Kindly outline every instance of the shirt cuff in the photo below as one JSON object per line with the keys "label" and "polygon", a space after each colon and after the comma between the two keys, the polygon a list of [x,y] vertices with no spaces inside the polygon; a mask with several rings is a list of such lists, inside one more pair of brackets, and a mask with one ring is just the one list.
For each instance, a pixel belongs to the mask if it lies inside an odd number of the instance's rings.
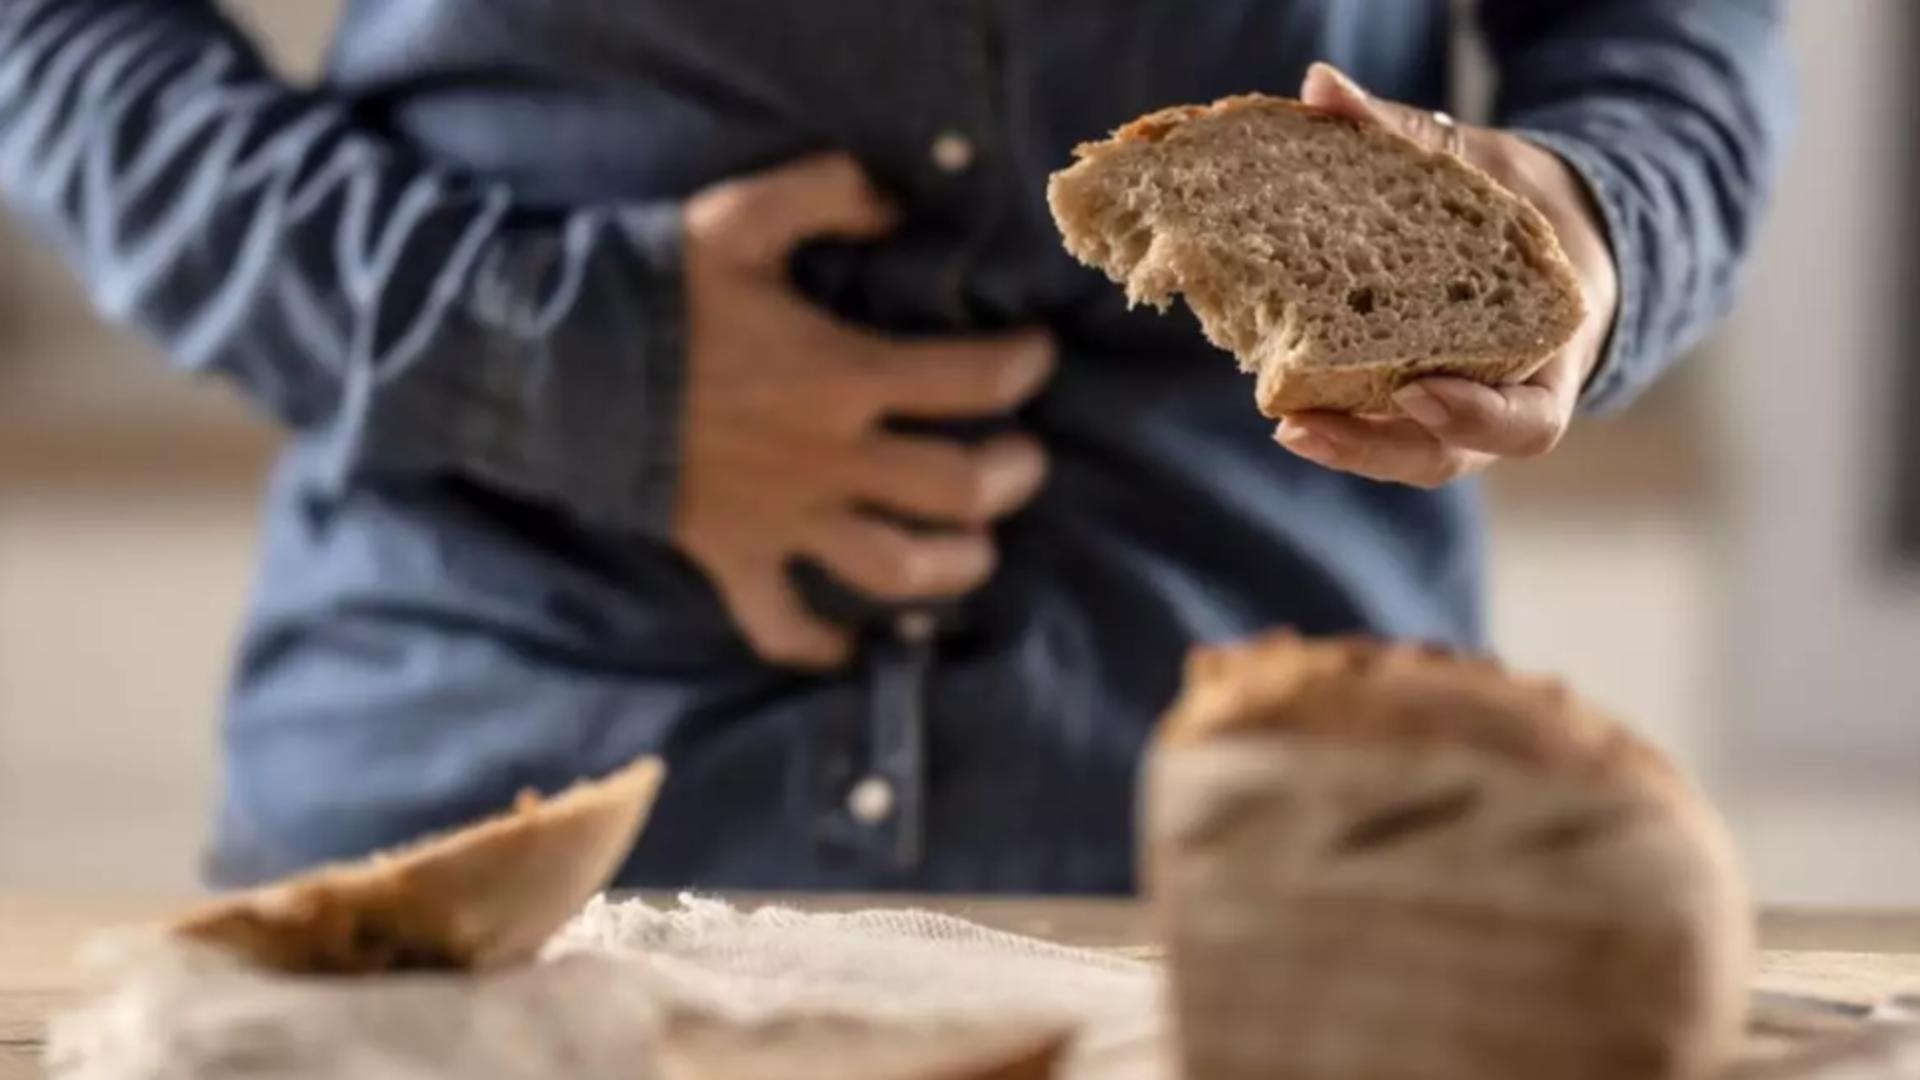
{"label": "shirt cuff", "polygon": [[1607,240],[1619,279],[1619,296],[1615,316],[1599,361],[1588,375],[1580,397],[1580,411],[1590,414],[1603,413],[1624,406],[1639,389],[1632,377],[1639,351],[1630,329],[1636,325],[1648,285],[1644,262],[1634,232],[1626,223],[1622,209],[1626,202],[1619,192],[1617,168],[1599,151],[1583,140],[1560,133],[1521,128],[1511,132],[1556,154],[1581,178],[1601,212]]}
{"label": "shirt cuff", "polygon": [[363,460],[341,462],[341,475],[392,468],[454,471],[529,498],[558,504],[593,524],[663,540],[669,535],[678,485],[686,367],[682,267],[682,221],[678,203],[578,214],[558,228],[519,238],[509,236],[481,259],[465,291],[460,330],[374,395],[360,437],[340,440]]}

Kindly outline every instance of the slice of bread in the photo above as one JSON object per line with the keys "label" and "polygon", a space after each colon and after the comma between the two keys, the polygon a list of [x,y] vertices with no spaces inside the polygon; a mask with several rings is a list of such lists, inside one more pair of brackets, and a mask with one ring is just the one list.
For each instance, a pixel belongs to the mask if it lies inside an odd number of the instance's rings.
{"label": "slice of bread", "polygon": [[1751,950],[1751,917],[1731,847],[1710,807],[1657,751],[1550,680],[1512,677],[1492,663],[1419,647],[1354,640],[1312,642],[1285,635],[1197,653],[1154,747],[1147,775],[1146,868],[1157,928],[1168,949],[1179,1052],[1188,1075],[1212,1078],[1418,1076],[1431,1080],[1576,1080],[1706,1078],[1739,1047]]}
{"label": "slice of bread", "polygon": [[665,773],[662,761],[647,756],[600,780],[580,783],[547,800],[524,792],[510,812],[355,863],[327,867],[216,901],[174,922],[172,933],[219,948],[257,966],[295,974],[368,974],[408,969],[488,969],[527,960],[617,872],[643,826]]}
{"label": "slice of bread", "polygon": [[1070,1040],[1070,1030],[1024,1021],[881,1020],[839,1015],[795,1015],[748,1023],[685,1012],[672,1016],[660,1031],[661,1080],[1049,1080]]}
{"label": "slice of bread", "polygon": [[1156,112],[1122,127],[1108,140],[1078,147],[1076,163],[1051,177],[1047,199],[1069,252],[1125,286],[1129,302],[1165,308],[1176,293],[1184,295],[1210,342],[1237,355],[1243,370],[1257,374],[1256,401],[1268,417],[1312,409],[1391,414],[1391,392],[1416,377],[1445,373],[1493,385],[1525,380],[1568,342],[1586,315],[1579,283],[1548,222],[1536,208],[1456,156],[1426,149],[1395,133],[1280,98],[1250,95]]}

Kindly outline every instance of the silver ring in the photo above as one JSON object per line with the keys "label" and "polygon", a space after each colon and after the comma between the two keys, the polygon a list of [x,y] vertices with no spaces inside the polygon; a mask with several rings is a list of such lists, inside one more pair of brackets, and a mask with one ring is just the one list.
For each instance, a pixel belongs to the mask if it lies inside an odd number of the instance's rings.
{"label": "silver ring", "polygon": [[1432,111],[1431,116],[1434,124],[1438,130],[1443,150],[1457,157],[1464,156],[1465,148],[1464,133],[1450,113],[1442,111]]}

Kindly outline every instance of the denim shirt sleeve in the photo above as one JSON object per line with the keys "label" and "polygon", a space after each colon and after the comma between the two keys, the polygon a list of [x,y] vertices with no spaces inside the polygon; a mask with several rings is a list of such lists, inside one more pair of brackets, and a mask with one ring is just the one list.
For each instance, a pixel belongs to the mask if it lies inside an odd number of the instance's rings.
{"label": "denim shirt sleeve", "polygon": [[1583,407],[1597,412],[1624,404],[1651,383],[1674,358],[1697,343],[1726,311],[1767,198],[1789,118],[1791,98],[1782,0],[1482,0],[1482,21],[1500,72],[1497,121],[1553,150],[1582,175],[1603,212],[1621,279],[1621,300],[1610,342],[1584,393]]}
{"label": "denim shirt sleeve", "polygon": [[145,332],[185,369],[229,376],[248,396],[325,450],[333,483],[378,470],[454,472],[552,502],[605,525],[659,535],[665,530],[674,492],[681,386],[679,205],[669,202],[548,212],[520,203],[509,189],[437,169],[401,143],[359,126],[341,102],[279,82],[242,34],[209,0],[5,0],[0,5],[0,194],[76,268],[101,313]]}

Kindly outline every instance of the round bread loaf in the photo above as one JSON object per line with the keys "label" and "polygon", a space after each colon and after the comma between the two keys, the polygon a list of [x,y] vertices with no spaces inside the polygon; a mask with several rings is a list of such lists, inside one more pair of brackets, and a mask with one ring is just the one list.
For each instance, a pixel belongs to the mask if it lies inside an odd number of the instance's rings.
{"label": "round bread loaf", "polygon": [[1282,633],[1250,644],[1198,651],[1150,758],[1145,861],[1156,919],[1169,951],[1181,1055],[1189,1077],[1426,1078],[1433,1080],[1684,1078],[1710,1076],[1738,1045],[1751,947],[1751,917],[1730,845],[1713,811],[1659,752],[1549,680],[1513,677],[1491,662],[1424,647],[1348,639],[1313,642]]}

